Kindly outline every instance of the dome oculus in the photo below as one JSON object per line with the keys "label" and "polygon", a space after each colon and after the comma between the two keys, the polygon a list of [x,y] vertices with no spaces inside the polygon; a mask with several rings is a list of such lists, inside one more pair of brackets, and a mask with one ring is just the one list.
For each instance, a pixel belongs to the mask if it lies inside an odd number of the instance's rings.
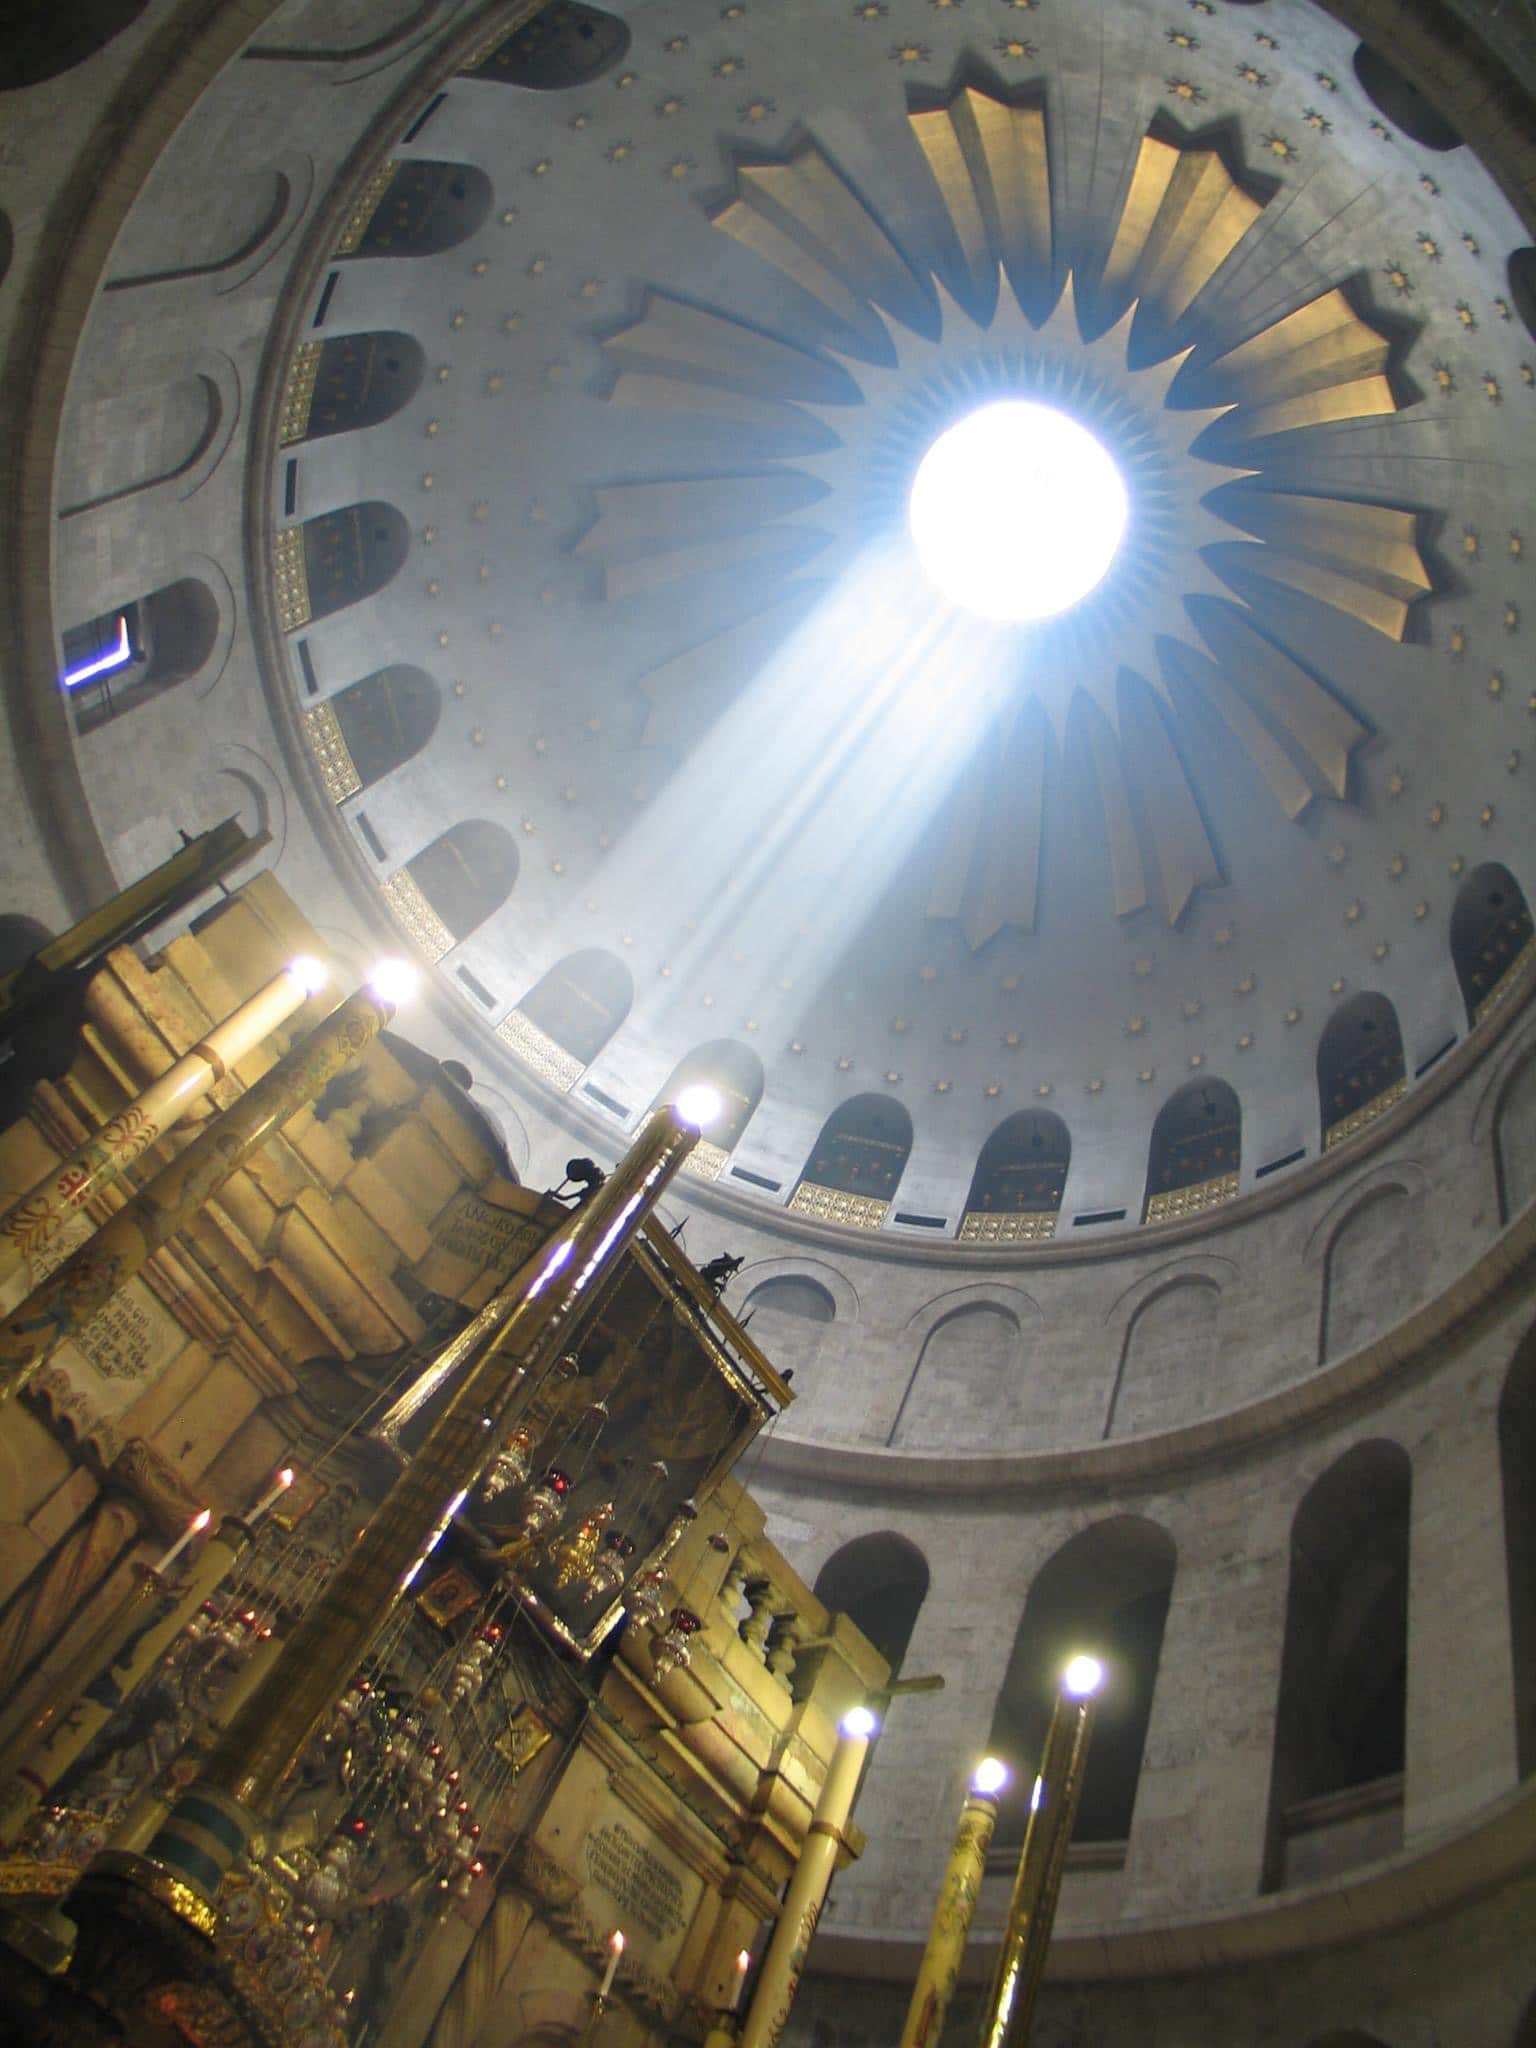
{"label": "dome oculus", "polygon": [[1004,400],[980,407],[941,434],[924,454],[913,483],[908,514],[911,537],[920,562],[933,584],[958,607],[994,621],[1020,623],[1050,618],[1078,604],[1098,586],[1114,561],[1127,524],[1129,503],[1124,481],[1102,442],[1067,413],[1034,401]]}

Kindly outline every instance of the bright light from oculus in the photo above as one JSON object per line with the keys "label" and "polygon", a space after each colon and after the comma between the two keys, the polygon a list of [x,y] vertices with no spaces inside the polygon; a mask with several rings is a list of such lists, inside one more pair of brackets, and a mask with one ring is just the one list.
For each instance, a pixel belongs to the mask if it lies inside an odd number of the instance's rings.
{"label": "bright light from oculus", "polygon": [[1062,1684],[1065,1691],[1074,1697],[1083,1698],[1096,1693],[1102,1686],[1105,1674],[1103,1665],[1098,1659],[1080,1654],[1069,1661],[1062,1674]]}
{"label": "bright light from oculus", "polygon": [[684,1087],[678,1094],[673,1104],[674,1114],[682,1123],[700,1131],[706,1129],[721,1116],[724,1105],[720,1092],[710,1084],[700,1083]]}
{"label": "bright light from oculus", "polygon": [[996,1757],[985,1757],[978,1764],[972,1776],[971,1787],[974,1793],[989,1797],[999,1793],[1009,1780],[1010,1773],[1006,1764]]}
{"label": "bright light from oculus", "polygon": [[376,963],[369,975],[369,988],[381,1001],[397,1007],[409,1001],[417,994],[420,983],[420,974],[413,964],[400,958],[386,958]]}
{"label": "bright light from oculus", "polygon": [[840,1727],[843,1734],[854,1739],[871,1739],[878,1730],[878,1720],[873,1711],[866,1706],[857,1706],[850,1709],[842,1716]]}
{"label": "bright light from oculus", "polygon": [[918,558],[936,588],[956,606],[991,620],[1016,623],[1042,620],[1073,607],[1096,587],[1110,568],[1126,527],[1130,503],[1120,473],[1103,445],[1077,421],[1051,407],[1031,401],[1005,400],[983,406],[940,435],[920,462],[909,501],[909,527]]}

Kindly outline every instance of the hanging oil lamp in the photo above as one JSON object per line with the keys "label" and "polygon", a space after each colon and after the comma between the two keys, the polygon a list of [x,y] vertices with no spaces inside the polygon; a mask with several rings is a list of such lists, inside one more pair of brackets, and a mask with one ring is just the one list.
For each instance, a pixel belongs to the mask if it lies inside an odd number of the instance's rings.
{"label": "hanging oil lamp", "polygon": [[691,1609],[680,1605],[672,1610],[670,1626],[652,1650],[652,1669],[654,1679],[659,1683],[676,1670],[685,1669],[691,1664],[692,1651],[691,1639],[702,1626],[700,1619]]}
{"label": "hanging oil lamp", "polygon": [[534,1438],[527,1426],[519,1426],[510,1433],[495,1454],[480,1488],[480,1500],[487,1503],[526,1484],[530,1476]]}
{"label": "hanging oil lamp", "polygon": [[555,1584],[558,1591],[588,1578],[595,1564],[604,1533],[613,1516],[614,1505],[611,1500],[598,1502],[582,1516],[574,1533],[553,1549],[553,1560],[556,1566]]}
{"label": "hanging oil lamp", "polygon": [[609,1530],[604,1538],[602,1550],[587,1575],[582,1597],[588,1602],[599,1601],[609,1598],[623,1586],[635,1548],[634,1540],[619,1530]]}
{"label": "hanging oil lamp", "polygon": [[502,1633],[498,1626],[491,1624],[475,1631],[458,1655],[447,1680],[445,1695],[450,1708],[461,1704],[481,1687],[497,1653]]}
{"label": "hanging oil lamp", "polygon": [[663,1593],[666,1577],[664,1569],[651,1567],[638,1574],[626,1593],[625,1604],[629,1627],[638,1633],[651,1632],[659,1628],[666,1618],[667,1610]]}

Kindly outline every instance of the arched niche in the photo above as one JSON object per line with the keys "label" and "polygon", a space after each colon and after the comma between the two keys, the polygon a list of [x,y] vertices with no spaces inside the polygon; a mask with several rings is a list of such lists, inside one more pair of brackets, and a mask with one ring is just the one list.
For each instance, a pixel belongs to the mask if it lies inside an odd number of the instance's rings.
{"label": "arched niche", "polygon": [[1536,1771],[1536,1332],[1533,1328],[1521,1342],[1509,1367],[1499,1406],[1498,1424],[1513,1671],[1517,1765],[1522,1778]]}
{"label": "arched niche", "polygon": [[1032,1786],[1063,1669],[1075,1654],[1090,1654],[1104,1662],[1106,1676],[1098,1707],[1073,1840],[1120,1843],[1128,1839],[1177,1560],[1174,1542],[1161,1527],[1139,1516],[1119,1516],[1093,1525],[1068,1541],[1040,1568],[1027,1598],[995,1709],[988,1748],[1010,1765],[1012,1776],[1000,1807],[997,1842],[1014,1845],[1022,1839]]}
{"label": "arched niche", "polygon": [[1396,1851],[1402,1846],[1402,1780],[1406,1743],[1407,1633],[1411,1466],[1401,1446],[1379,1439],[1355,1445],[1307,1490],[1293,1518],[1265,1871],[1266,1890],[1322,1879]]}
{"label": "arched niche", "polygon": [[1420,1294],[1420,1208],[1408,1188],[1395,1182],[1372,1187],[1341,1219],[1329,1240],[1324,1268],[1320,1363],[1348,1355],[1398,1321]]}
{"label": "arched niche", "polygon": [[379,425],[403,410],[419,389],[425,373],[425,351],[415,338],[399,331],[383,330],[341,336],[302,345],[291,368],[283,410],[282,441],[286,446]]}
{"label": "arched niche", "polygon": [[164,690],[200,672],[212,654],[219,634],[219,605],[213,591],[200,579],[188,576],[68,630],[62,636],[63,663],[59,680],[79,732],[89,732],[131,711]]}
{"label": "arched niche", "polygon": [[1192,1081],[1179,1089],[1160,1109],[1151,1138],[1143,1220],[1159,1221],[1205,1210],[1233,1198],[1237,1194],[1241,1152],[1241,1111],[1235,1091],[1226,1082],[1215,1078]]}
{"label": "arched niche", "polygon": [[961,1224],[961,1242],[1038,1242],[1053,1236],[1071,1159],[1071,1137],[1064,1121],[1049,1111],[1026,1110],[1010,1116],[994,1129],[979,1153]]}
{"label": "arched niche", "polygon": [[792,1210],[857,1228],[878,1229],[882,1224],[909,1156],[912,1140],[912,1120],[903,1106],[891,1097],[866,1092],[838,1106],[826,1120],[789,1205]]}
{"label": "arched niche", "polygon": [[482,820],[457,823],[433,841],[384,884],[387,897],[414,939],[434,959],[439,959],[483,924],[509,898],[519,866],[516,843],[501,826]]}
{"label": "arched niche", "polygon": [[1023,1420],[1022,1377],[1024,1339],[1018,1319],[1008,1307],[981,1301],[964,1304],[942,1318],[928,1334],[891,1433],[891,1442],[925,1450],[982,1450],[996,1446],[1001,1434],[1012,1435]]}
{"label": "arched niche", "polygon": [[1217,1376],[1220,1290],[1211,1278],[1192,1276],[1173,1279],[1138,1307],[1126,1330],[1118,1372],[1105,1423],[1105,1438],[1164,1428],[1195,1419],[1220,1406],[1220,1382]]}
{"label": "arched niche", "polygon": [[572,0],[557,0],[527,22],[470,69],[466,75],[536,91],[556,91],[591,83],[627,54],[632,39],[628,24],[612,15]]}
{"label": "arched niche", "polygon": [[411,536],[408,522],[395,507],[379,501],[368,501],[318,515],[297,526],[281,529],[274,537],[274,566],[280,625],[288,632],[377,594],[399,572],[409,553]]}
{"label": "arched niche", "polygon": [[475,233],[488,217],[494,198],[490,178],[478,167],[429,159],[415,159],[386,166],[351,216],[336,253],[340,256],[410,258],[433,256],[453,248]]}
{"label": "arched niche", "polygon": [[751,1321],[751,1337],[780,1373],[800,1374],[802,1382],[809,1379],[822,1354],[826,1337],[836,1317],[836,1305],[829,1291],[813,1279],[792,1273],[764,1278],[747,1296],[741,1311],[742,1322]]}
{"label": "arched niche", "polygon": [[628,1017],[634,994],[632,975],[619,959],[601,948],[587,948],[561,958],[531,987],[497,1030],[535,1071],[567,1091]]}
{"label": "arched niche", "polygon": [[1382,118],[1418,145],[1442,154],[1460,146],[1463,138],[1420,89],[1372,45],[1359,43],[1354,54],[1353,66],[1358,82]]}
{"label": "arched niche", "polygon": [[818,1574],[812,1591],[832,1613],[845,1613],[889,1663],[893,1679],[898,1676],[931,1581],[927,1560],[917,1546],[895,1532],[881,1531],[854,1539],[829,1556]]}
{"label": "arched niche", "polygon": [[422,668],[399,663],[370,674],[304,713],[305,733],[332,799],[337,802],[368,788],[420,753],[434,736],[441,710],[441,692],[434,678]]}
{"label": "arched niche", "polygon": [[751,1049],[732,1039],[717,1039],[694,1048],[677,1063],[651,1106],[673,1102],[685,1087],[705,1083],[718,1091],[724,1106],[721,1116],[705,1130],[700,1143],[689,1157],[689,1169],[713,1180],[742,1136],[761,1099],[765,1074],[760,1058]]}
{"label": "arched niche", "polygon": [[217,383],[208,374],[192,371],[133,390],[77,402],[68,411],[58,467],[57,498],[60,519],[71,519],[182,478],[184,495],[199,482],[205,458],[219,440],[225,405]]}
{"label": "arched niche", "polygon": [[1330,1150],[1373,1122],[1405,1093],[1407,1080],[1401,1032],[1395,1008],[1385,995],[1363,991],[1339,1006],[1328,1021],[1319,1041],[1316,1068],[1324,1148]]}
{"label": "arched niche", "polygon": [[139,18],[148,0],[84,0],[62,8],[45,0],[10,0],[0,27],[0,93],[30,87],[61,76],[102,49]]}
{"label": "arched niche", "polygon": [[1524,892],[1507,867],[1499,862],[1482,863],[1463,878],[1453,905],[1449,931],[1452,961],[1471,1024],[1475,1024],[1497,1006],[1536,960],[1532,917]]}

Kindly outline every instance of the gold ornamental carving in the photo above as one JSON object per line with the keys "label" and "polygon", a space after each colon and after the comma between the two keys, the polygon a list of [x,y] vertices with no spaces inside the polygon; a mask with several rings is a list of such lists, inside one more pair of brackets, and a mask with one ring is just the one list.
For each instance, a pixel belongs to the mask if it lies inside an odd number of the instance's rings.
{"label": "gold ornamental carving", "polygon": [[1328,1127],[1324,1139],[1324,1151],[1332,1150],[1375,1122],[1406,1095],[1407,1089],[1407,1077],[1401,1077],[1383,1091]]}
{"label": "gold ornamental carving", "polygon": [[367,231],[394,178],[398,166],[394,160],[386,160],[371,175],[351,208],[334,253],[341,257],[355,253]]}
{"label": "gold ornamental carving", "polygon": [[541,1030],[520,1009],[513,1009],[496,1027],[497,1036],[510,1046],[535,1073],[563,1092],[569,1092],[584,1072],[584,1064],[567,1052]]}
{"label": "gold ornamental carving", "polygon": [[704,1180],[713,1181],[718,1179],[730,1155],[726,1150],[705,1140],[700,1140],[684,1162],[682,1172]]}
{"label": "gold ornamental carving", "polygon": [[306,437],[323,346],[319,341],[305,341],[298,346],[290,363],[280,411],[280,443],[285,446],[303,441]]}
{"label": "gold ornamental carving", "polygon": [[336,714],[329,705],[320,705],[303,713],[304,736],[313,755],[328,794],[333,802],[338,804],[362,789],[362,782],[352,758]]}
{"label": "gold ornamental carving", "polygon": [[1238,1192],[1239,1174],[1230,1172],[1181,1188],[1154,1195],[1148,1202],[1145,1220],[1150,1223],[1159,1222],[1201,1213],[1221,1205],[1235,1198]]}
{"label": "gold ornamental carving", "polygon": [[959,1235],[959,1242],[1006,1244],[1043,1242],[1054,1238],[1058,1213],[1053,1210],[1007,1212],[969,1211],[964,1214]]}
{"label": "gold ornamental carving", "polygon": [[439,961],[451,950],[456,942],[452,933],[440,918],[406,866],[385,879],[381,886],[385,897],[394,915],[412,940],[432,962]]}
{"label": "gold ornamental carving", "polygon": [[1501,975],[1499,979],[1476,1006],[1473,1015],[1473,1023],[1479,1023],[1496,1008],[1501,1006],[1516,989],[1521,986],[1536,964],[1536,937],[1528,940]]}
{"label": "gold ornamental carving", "polygon": [[304,551],[304,530],[301,524],[278,530],[273,537],[273,576],[279,623],[282,631],[292,633],[308,623],[312,615]]}
{"label": "gold ornamental carving", "polygon": [[796,1188],[788,1206],[790,1211],[849,1228],[876,1232],[883,1226],[890,1204],[884,1200],[830,1188],[808,1181],[802,1181]]}

